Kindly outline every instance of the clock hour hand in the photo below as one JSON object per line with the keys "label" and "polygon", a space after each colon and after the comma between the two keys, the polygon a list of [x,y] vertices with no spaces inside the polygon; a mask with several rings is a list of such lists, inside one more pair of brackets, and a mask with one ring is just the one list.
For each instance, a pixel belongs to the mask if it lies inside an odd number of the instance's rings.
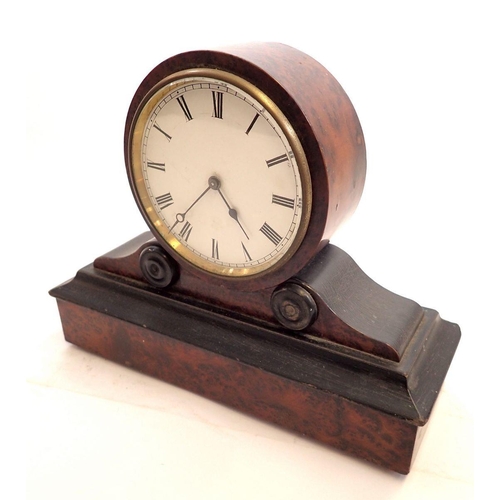
{"label": "clock hour hand", "polygon": [[245,236],[249,239],[247,234],[240,222],[238,218],[238,215],[236,210],[230,206],[225,197],[220,189],[220,180],[216,177],[211,177],[209,180],[209,186],[213,189],[217,190],[227,207],[229,216],[237,222]]}

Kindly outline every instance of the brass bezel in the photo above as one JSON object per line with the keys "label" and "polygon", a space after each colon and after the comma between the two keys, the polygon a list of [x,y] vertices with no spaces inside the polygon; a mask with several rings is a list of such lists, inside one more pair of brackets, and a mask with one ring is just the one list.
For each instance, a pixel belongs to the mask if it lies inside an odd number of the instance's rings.
{"label": "brass bezel", "polygon": [[[162,240],[178,255],[198,268],[215,275],[235,278],[256,277],[282,267],[296,252],[304,238],[310,221],[312,202],[312,190],[311,177],[306,156],[296,132],[282,111],[265,93],[243,78],[223,70],[207,68],[194,68],[174,73],[165,78],[152,88],[142,101],[134,118],[130,143],[130,169],[134,195],[148,224],[156,235]],[[179,241],[157,214],[146,188],[143,175],[142,162],[142,145],[144,132],[151,113],[160,101],[177,87],[183,84],[185,78],[207,77],[234,86],[253,97],[274,119],[283,132],[293,152],[297,165],[302,186],[302,212],[296,236],[287,251],[279,258],[270,260],[260,264],[248,267],[231,267],[223,266],[199,256]]]}

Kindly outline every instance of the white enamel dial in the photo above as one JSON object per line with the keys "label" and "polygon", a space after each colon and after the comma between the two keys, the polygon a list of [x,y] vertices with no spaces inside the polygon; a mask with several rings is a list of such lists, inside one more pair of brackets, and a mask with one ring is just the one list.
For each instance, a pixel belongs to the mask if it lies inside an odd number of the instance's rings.
{"label": "white enamel dial", "polygon": [[269,99],[254,87],[232,75],[218,71],[187,71],[158,86],[142,108],[135,123],[132,147],[133,182],[144,213],[156,231],[176,252],[196,266],[212,273],[236,277],[257,274],[285,261],[296,249],[304,235],[309,216],[310,196],[310,178],[302,148],[291,127],[283,115]]}

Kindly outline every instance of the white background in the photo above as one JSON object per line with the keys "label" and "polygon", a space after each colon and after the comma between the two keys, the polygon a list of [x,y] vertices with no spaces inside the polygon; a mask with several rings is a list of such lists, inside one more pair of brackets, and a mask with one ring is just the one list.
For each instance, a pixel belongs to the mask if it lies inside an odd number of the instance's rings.
{"label": "white background", "polygon": [[[14,12],[3,14],[2,47],[8,69],[2,77],[2,224],[5,236],[2,253],[5,274],[3,375],[4,453],[10,460],[5,474],[22,493],[14,465],[26,462],[28,499],[288,499],[468,499],[473,497],[473,420],[478,419],[477,443],[486,437],[486,445],[477,447],[478,492],[498,455],[497,426],[492,402],[498,397],[498,375],[493,370],[500,329],[497,314],[499,269],[498,265],[499,75],[498,2],[446,1],[245,2],[89,1],[84,3],[49,1],[20,3]],[[463,337],[412,472],[406,477],[387,472],[155,380],[90,355],[64,342],[55,301],[46,292],[74,275],[78,269],[146,229],[128,187],[122,153],[123,126],[130,101],[141,80],[157,63],[178,52],[256,40],[284,42],[308,53],[329,69],[350,96],[363,126],[368,152],[368,175],[359,210],[331,241],[348,252],[368,275],[386,288],[434,309],[461,326]],[[24,376],[28,384],[15,383]]]}

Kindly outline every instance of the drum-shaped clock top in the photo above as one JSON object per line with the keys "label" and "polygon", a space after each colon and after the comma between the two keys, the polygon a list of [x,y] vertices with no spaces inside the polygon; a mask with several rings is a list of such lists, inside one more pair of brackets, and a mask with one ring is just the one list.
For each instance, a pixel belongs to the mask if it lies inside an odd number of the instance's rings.
{"label": "drum-shaped clock top", "polygon": [[125,156],[128,176],[136,202],[158,243],[172,257],[180,279],[195,276],[214,285],[249,291],[277,286],[296,274],[327,244],[334,231],[355,209],[362,193],[366,169],[365,145],[359,121],[350,100],[333,76],[315,60],[295,49],[279,44],[253,44],[220,51],[195,51],[179,54],[162,62],[146,76],[132,99],[125,127]]}

